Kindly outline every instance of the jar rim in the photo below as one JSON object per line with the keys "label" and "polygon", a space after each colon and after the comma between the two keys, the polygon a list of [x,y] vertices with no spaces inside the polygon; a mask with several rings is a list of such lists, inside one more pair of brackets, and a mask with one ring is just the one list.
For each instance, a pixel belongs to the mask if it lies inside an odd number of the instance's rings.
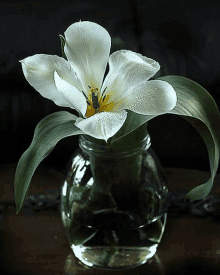
{"label": "jar rim", "polygon": [[102,155],[107,157],[110,156],[114,155],[121,156],[121,157],[135,154],[139,154],[140,152],[145,151],[151,146],[151,142],[150,135],[147,133],[145,137],[141,140],[134,140],[134,142],[130,141],[130,143],[125,144],[124,145],[122,140],[118,143],[109,144],[107,143],[99,143],[95,142],[95,138],[94,141],[89,140],[86,135],[81,135],[79,139],[79,145],[82,150],[93,155],[97,155],[101,156]]}

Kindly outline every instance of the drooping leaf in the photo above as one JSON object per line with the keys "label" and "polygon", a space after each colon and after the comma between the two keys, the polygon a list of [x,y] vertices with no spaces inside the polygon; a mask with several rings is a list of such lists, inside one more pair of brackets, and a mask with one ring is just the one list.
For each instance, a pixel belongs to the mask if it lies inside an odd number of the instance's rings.
{"label": "drooping leaf", "polygon": [[35,130],[33,139],[31,144],[29,148],[24,152],[19,161],[16,169],[15,178],[15,200],[17,209],[17,213],[21,210],[30,185],[31,179],[36,169],[42,160],[49,155],[57,143],[57,142],[66,137],[74,135],[85,134],[73,124],[78,117],[69,113],[65,111],[60,111],[49,115],[40,121]]}
{"label": "drooping leaf", "polygon": [[[203,139],[208,150],[211,174],[211,178],[205,183],[193,189],[184,197],[192,201],[201,199],[206,197],[211,190],[218,166],[219,162],[220,140],[220,114],[217,106],[211,95],[201,86],[197,83],[184,77],[178,76],[166,76],[158,78],[169,83],[174,87],[177,94],[177,104],[175,108],[167,113],[179,115],[186,120],[196,129]],[[155,115],[148,116],[146,115],[139,115],[132,112],[128,112],[128,115],[124,125],[111,139],[112,144],[121,138],[132,132],[145,123],[157,116]]]}
{"label": "drooping leaf", "polygon": [[203,198],[207,196],[211,190],[218,166],[219,162],[220,140],[220,114],[217,106],[214,100],[210,94],[201,86],[197,83],[191,80],[184,77],[178,76],[164,76],[159,79],[166,81],[172,85],[177,93],[178,100],[177,101],[177,106],[171,111],[168,113],[179,115],[185,119],[196,129],[203,139],[206,145],[208,151],[210,166],[211,174],[211,178],[205,183],[195,188],[189,192],[186,196],[187,199],[194,200],[198,200]]}

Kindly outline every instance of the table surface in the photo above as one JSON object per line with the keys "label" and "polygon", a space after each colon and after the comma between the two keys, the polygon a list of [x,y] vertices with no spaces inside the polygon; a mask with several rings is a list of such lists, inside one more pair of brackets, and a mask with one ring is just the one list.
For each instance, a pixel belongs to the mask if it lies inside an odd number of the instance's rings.
{"label": "table surface", "polygon": [[[99,269],[89,268],[84,265],[77,260],[69,247],[65,231],[60,216],[59,207],[38,210],[34,210],[25,206],[19,214],[15,214],[15,207],[13,199],[14,190],[13,185],[15,166],[13,164],[0,167],[0,190],[1,194],[0,201],[0,223],[1,235],[0,266],[1,274],[61,275],[84,274],[138,274],[184,274],[189,270],[194,270],[203,274],[210,272],[210,274],[219,274],[220,268],[220,216],[205,215],[198,215],[196,216],[191,213],[180,215],[168,215],[167,223],[163,237],[156,254],[153,258],[151,262],[133,269],[124,271],[108,271]],[[195,170],[181,169],[165,168],[165,173],[167,177],[167,185],[169,190],[186,192],[195,186],[204,182],[208,177],[210,173]],[[47,168],[39,167],[35,174],[30,188],[29,195],[40,194],[47,194],[51,190],[59,192],[60,188],[60,184],[64,178],[63,174],[57,171]],[[220,175],[217,175],[213,189],[211,194],[220,197]],[[220,207],[216,210],[220,213]]]}

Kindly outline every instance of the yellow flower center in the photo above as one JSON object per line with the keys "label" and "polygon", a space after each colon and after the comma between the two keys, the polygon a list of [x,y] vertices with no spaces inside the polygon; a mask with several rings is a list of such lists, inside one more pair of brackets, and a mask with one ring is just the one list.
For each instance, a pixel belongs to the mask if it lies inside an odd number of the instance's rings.
{"label": "yellow flower center", "polygon": [[107,112],[112,110],[114,106],[114,104],[113,102],[109,100],[109,95],[100,96],[100,94],[98,90],[98,88],[91,88],[89,85],[89,91],[87,99],[87,108],[86,117],[89,117],[97,113],[103,112]]}

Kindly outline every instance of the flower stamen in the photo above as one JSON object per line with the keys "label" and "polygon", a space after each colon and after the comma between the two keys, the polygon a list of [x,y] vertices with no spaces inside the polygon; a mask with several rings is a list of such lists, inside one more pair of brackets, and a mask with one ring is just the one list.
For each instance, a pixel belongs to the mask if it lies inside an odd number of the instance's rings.
{"label": "flower stamen", "polygon": [[86,98],[88,101],[88,97],[87,96],[84,92],[83,90],[82,92],[83,94]]}
{"label": "flower stamen", "polygon": [[88,96],[86,96],[87,100],[87,108],[86,117],[89,117],[95,114],[102,112],[106,112],[111,111],[114,106],[114,103],[109,100],[109,95],[103,95],[105,92],[107,88],[107,86],[104,90],[101,96],[98,88],[92,88],[92,87],[88,85],[88,88],[91,90],[88,92]]}
{"label": "flower stamen", "polygon": [[107,88],[106,86],[105,89],[103,90],[102,97],[105,92]]}
{"label": "flower stamen", "polygon": [[82,92],[86,99],[86,101],[89,107],[92,103],[89,101],[88,97],[84,92],[83,90]]}

